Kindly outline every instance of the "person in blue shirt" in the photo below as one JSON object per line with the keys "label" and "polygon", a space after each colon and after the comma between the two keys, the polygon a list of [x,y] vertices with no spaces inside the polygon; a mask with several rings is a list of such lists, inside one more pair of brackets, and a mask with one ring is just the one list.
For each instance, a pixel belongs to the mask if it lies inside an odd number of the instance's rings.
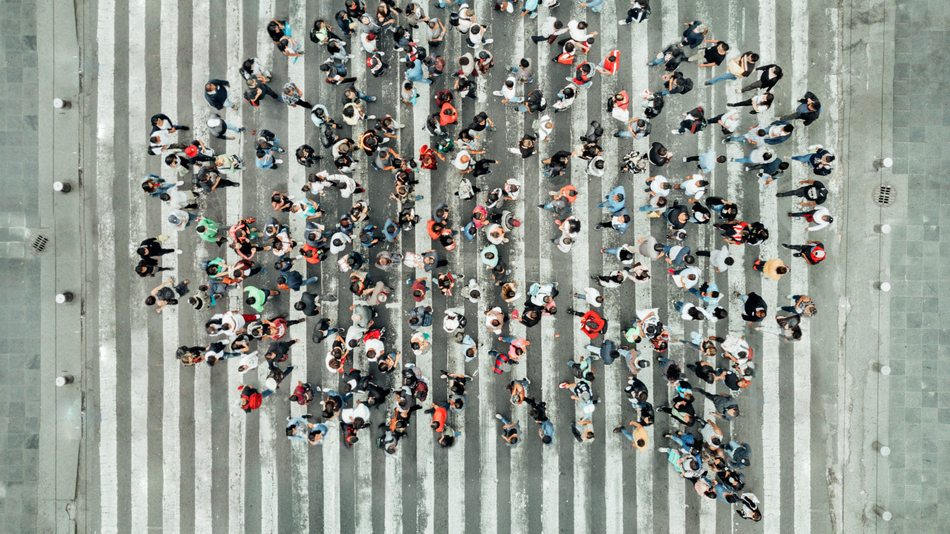
{"label": "person in blue shirt", "polygon": [[311,415],[302,415],[304,416],[292,417],[287,416],[287,424],[285,430],[287,438],[292,441],[307,442],[309,431],[313,424],[309,422]]}
{"label": "person in blue shirt", "polygon": [[625,189],[623,185],[618,185],[609,191],[609,193],[604,197],[604,201],[598,204],[598,208],[605,208],[612,213],[618,212],[624,209],[626,198]]}

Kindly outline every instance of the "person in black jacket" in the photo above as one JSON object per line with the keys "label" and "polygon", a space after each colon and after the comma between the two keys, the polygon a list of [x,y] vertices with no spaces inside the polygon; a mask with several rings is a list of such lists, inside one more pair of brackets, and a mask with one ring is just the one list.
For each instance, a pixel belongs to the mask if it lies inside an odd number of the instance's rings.
{"label": "person in black jacket", "polygon": [[790,114],[781,117],[781,120],[789,121],[799,119],[803,120],[806,127],[819,118],[821,110],[821,103],[817,96],[809,91],[804,94],[803,98],[798,100],[799,104],[794,112]]}
{"label": "person in black jacket", "polygon": [[752,292],[747,294],[738,296],[739,301],[743,304],[744,308],[742,319],[750,323],[762,322],[767,316],[767,305],[764,299],[756,293]]}
{"label": "person in black jacket", "polygon": [[745,92],[756,89],[762,89],[767,92],[770,92],[783,76],[783,71],[778,65],[770,64],[758,67],[754,70],[760,71],[759,80],[743,87],[741,91]]}
{"label": "person in black jacket", "polygon": [[211,79],[205,85],[205,99],[214,109],[221,110],[226,107],[233,109],[237,109],[237,103],[231,100],[229,94],[229,82],[225,80],[215,79]]}

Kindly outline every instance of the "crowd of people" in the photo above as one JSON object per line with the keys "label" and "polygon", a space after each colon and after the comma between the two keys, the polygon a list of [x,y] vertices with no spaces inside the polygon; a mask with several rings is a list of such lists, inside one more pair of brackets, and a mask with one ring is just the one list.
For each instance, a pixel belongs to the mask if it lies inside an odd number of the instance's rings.
{"label": "crowd of people", "polygon": [[[233,364],[242,374],[267,364],[265,383],[249,378],[240,391],[241,408],[250,413],[275,393],[291,371],[289,326],[305,321],[314,328],[314,342],[326,344],[326,369],[340,378],[337,390],[302,381],[288,387],[287,401],[314,408],[313,414],[287,418],[287,438],[321,445],[335,420],[346,448],[370,434],[385,453],[396,453],[417,409],[428,415],[439,446],[451,447],[461,435],[452,418],[464,410],[472,376],[463,369],[443,370],[435,383],[411,362],[432,348],[433,308],[424,302],[430,290],[478,302],[489,297],[474,276],[463,283],[448,261],[461,239],[483,245],[477,253],[498,298],[481,319],[492,342],[480,347],[462,307],[448,307],[440,321],[447,336],[464,350],[466,362],[489,357],[495,374],[503,375],[526,358],[532,343],[510,332],[513,321],[530,329],[561,310],[578,317],[580,331],[590,339],[585,352],[569,358],[570,377],[559,384],[580,408],[569,429],[579,443],[594,440],[595,368],[621,361],[629,373],[623,391],[636,416],[612,429],[636,450],[651,450],[648,431],[658,412],[669,416],[672,428],[658,449],[701,496],[733,504],[739,516],[756,521],[763,517],[754,494],[746,490],[744,470],[751,464],[751,448],[722,428],[741,414],[737,399],[754,381],[756,352],[742,335],[672,338],[658,308],[638,309],[635,323],[622,326],[620,339],[608,339],[605,298],[625,283],[647,283],[655,276],[668,276],[676,297],[674,309],[686,324],[728,318],[730,297],[747,325],[794,342],[802,337],[803,319],[816,315],[817,305],[808,295],[791,295],[773,316],[776,328],[766,328],[770,303],[756,293],[724,295],[707,274],[750,267],[769,280],[821,263],[827,256],[821,240],[784,244],[802,263],[793,265],[754,253],[750,265],[737,264],[731,250],[765,243],[771,232],[762,222],[745,220],[736,201],[711,195],[709,176],[718,165],[757,175],[762,188],[774,187],[791,165],[804,164],[815,177],[774,194],[798,200],[787,216],[807,220],[809,232],[819,232],[833,223],[822,178],[834,171],[834,150],[816,144],[803,154],[792,154],[784,144],[821,116],[820,98],[808,91],[777,120],[756,120],[776,103],[773,90],[783,77],[782,67],[714,36],[702,21],[686,22],[681,38],[658,51],[648,66],[661,71],[658,86],[635,95],[623,88],[603,103],[612,127],[593,120],[576,145],[547,148],[559,119],[599,77],[617,76],[621,52],[610,49],[599,62],[589,54],[599,34],[585,20],[562,20],[557,0],[494,1],[498,16],[541,16],[533,43],[550,42],[554,68],[567,82],[552,95],[539,88],[532,60],[520,57],[498,77],[487,26],[469,4],[438,0],[430,11],[415,2],[380,1],[373,9],[360,0],[345,0],[333,21],[315,20],[310,31],[308,55],[321,54],[319,70],[344,99],[341,113],[335,117],[324,104],[308,102],[293,80],[275,81],[263,61],[251,57],[242,63],[243,94],[223,79],[210,79],[203,88],[213,112],[206,125],[209,138],[232,139],[246,130],[225,120],[219,112],[245,106],[285,105],[305,109],[320,134],[319,142],[293,148],[294,159],[308,171],[303,198],[276,189],[270,197],[273,213],[217,222],[201,211],[199,198],[240,184],[233,179],[245,168],[241,156],[221,154],[163,113],[152,116],[149,147],[181,180],[173,183],[151,174],[142,182],[143,191],[171,205],[169,220],[179,232],[192,231],[213,251],[231,249],[237,261],[228,262],[223,252],[203,264],[205,279],[191,292],[190,281],[165,278],[144,300],[158,312],[186,297],[189,305],[208,312],[207,341],[177,349],[183,366]],[[544,176],[553,188],[539,208],[559,230],[553,245],[569,254],[585,224],[627,236],[636,212],[665,222],[661,238],[640,227],[628,242],[601,251],[617,268],[591,277],[593,285],[562,297],[555,282],[517,280],[507,259],[512,238],[523,227],[513,208],[524,199],[518,177],[491,189],[480,179],[506,160],[540,157]],[[721,133],[722,143],[739,143],[746,156],[729,160],[716,146],[702,153],[677,157],[651,128],[669,100],[701,89],[692,82],[698,68],[715,73],[704,85],[742,79],[749,97],[711,115],[698,106],[683,114],[670,136]],[[397,148],[401,125],[393,112],[359,89],[350,64],[362,60],[373,77],[392,76],[391,60],[405,64],[399,99],[406,107],[419,105],[418,84],[433,84],[433,112],[424,122],[431,140],[416,155]],[[477,95],[477,79],[493,74],[504,82],[493,94],[504,105],[532,117],[533,126],[507,154],[487,152],[484,138],[496,125],[484,110],[464,125],[456,105]],[[433,199],[433,213],[417,213],[415,186],[445,162],[455,169],[460,213],[451,213],[446,199]],[[351,316],[335,323],[321,311],[335,296],[310,290],[321,280],[306,275],[308,265],[342,272],[354,299]],[[526,406],[542,443],[552,444],[557,431],[528,378],[509,382],[510,404]],[[619,175],[623,181],[603,197],[603,221],[587,221],[572,209],[580,194],[573,182]],[[395,292],[414,304],[406,316],[412,357],[404,357],[388,336],[379,311]],[[370,213],[366,188],[353,177],[358,165],[392,180],[391,196],[392,213]],[[273,132],[261,127],[252,132],[256,168],[266,170],[284,166],[287,149]],[[163,246],[169,237],[161,235],[141,242],[136,274],[161,278],[161,255],[182,252]],[[293,61],[306,50],[287,20],[271,20],[266,29],[279,51]],[[603,136],[652,141],[648,152],[629,151],[614,169],[602,145]],[[639,373],[653,366],[666,381],[670,400],[656,407]],[[497,414],[502,441],[513,446],[525,439],[518,418]],[[724,241],[721,247],[702,250],[690,239],[702,225],[713,225]],[[421,230],[432,239],[431,250],[400,250],[394,243]],[[305,317],[293,320],[272,311],[281,294],[300,293],[293,307]],[[638,24],[650,16],[649,1],[634,0],[619,25]],[[650,200],[642,206],[631,206],[628,188],[639,179]],[[458,57],[449,57],[443,42],[456,30],[465,44]],[[398,265],[425,273],[403,284],[393,276]],[[227,294],[243,290],[244,309],[228,309]],[[444,379],[447,401],[431,402],[429,391]],[[346,208],[338,220],[328,220],[326,207],[343,200]],[[306,226],[302,235],[292,235],[286,218],[299,216]],[[684,367],[668,354],[677,343],[687,348]],[[586,176],[569,174],[575,157],[586,162]],[[365,353],[366,369],[354,367],[354,351]],[[599,13],[603,0],[589,0],[581,6]],[[274,262],[276,280],[263,276],[264,264]],[[375,430],[370,423],[374,411],[386,412]],[[709,399],[716,411],[704,413],[702,401]]]}

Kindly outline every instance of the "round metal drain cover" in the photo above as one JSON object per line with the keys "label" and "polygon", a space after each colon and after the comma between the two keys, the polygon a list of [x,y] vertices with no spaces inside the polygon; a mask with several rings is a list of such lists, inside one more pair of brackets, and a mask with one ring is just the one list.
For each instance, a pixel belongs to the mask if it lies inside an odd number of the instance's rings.
{"label": "round metal drain cover", "polygon": [[50,244],[50,240],[49,236],[43,233],[34,233],[30,241],[30,250],[35,255],[40,255],[47,251],[48,247]]}
{"label": "round metal drain cover", "polygon": [[873,196],[875,203],[881,207],[887,207],[893,204],[896,199],[896,190],[893,186],[885,184],[881,184],[874,189]]}

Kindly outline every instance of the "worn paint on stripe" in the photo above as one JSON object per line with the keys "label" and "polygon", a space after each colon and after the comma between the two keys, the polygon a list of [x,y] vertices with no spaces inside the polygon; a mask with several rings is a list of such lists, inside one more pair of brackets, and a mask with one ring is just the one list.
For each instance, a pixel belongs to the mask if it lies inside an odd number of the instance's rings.
{"label": "worn paint on stripe", "polygon": [[[181,475],[180,454],[181,444],[179,403],[165,403],[162,413],[162,437],[161,441],[163,481],[162,510],[162,526],[164,531],[171,532],[180,529],[181,514],[180,491]],[[168,399],[178,399],[180,390],[179,375],[180,366],[175,358],[175,351],[178,345],[178,311],[176,306],[167,306],[162,313],[162,340],[163,396]],[[161,111],[175,120],[179,120],[177,105],[178,75],[178,54],[162,54],[160,64],[162,80]],[[160,47],[165,50],[178,50],[178,5],[174,2],[163,2],[161,8],[161,24]],[[161,231],[170,239],[163,245],[167,248],[178,248],[177,232],[167,219],[171,211],[169,203],[163,203],[161,213]],[[162,266],[174,269],[169,272],[177,274],[178,259],[176,254],[168,254],[162,257]],[[173,170],[163,165],[162,176],[166,181],[175,181],[179,178]]]}
{"label": "worn paint on stripe", "polygon": [[[778,532],[781,524],[781,494],[780,413],[781,398],[779,392],[779,339],[772,335],[763,335],[761,349],[761,372],[758,378],[762,385],[763,396],[762,417],[762,464],[764,476],[762,506],[766,512],[763,522],[765,532]],[[774,61],[776,52],[775,35],[775,0],[759,0],[758,32],[761,63],[766,64]],[[770,188],[759,188],[760,221],[775,234],[778,230],[777,209],[777,200]],[[778,283],[762,278],[761,295],[766,302],[777,303]],[[768,259],[778,257],[778,239],[772,238],[761,244],[760,249],[763,258]],[[768,124],[772,119],[773,109],[756,116],[759,124]],[[791,271],[806,269],[804,265],[791,264]],[[746,80],[740,83],[750,83]]]}
{"label": "worn paint on stripe", "polygon": [[[669,522],[668,529],[672,531],[683,531],[685,527],[685,483],[681,476],[664,461],[663,465],[666,471],[668,479]],[[663,3],[661,27],[662,41],[663,46],[678,40],[680,25],[677,2]],[[654,303],[660,310],[660,316],[665,318],[671,334],[671,339],[681,339],[682,331],[682,322],[678,313],[675,313],[670,302]],[[689,295],[674,286],[661,267],[653,271],[654,277],[661,277],[670,288],[669,297],[676,299],[684,299]],[[674,112],[671,108],[674,98],[685,98],[673,95],[667,98],[667,106],[664,110],[664,118],[669,118]],[[664,167],[668,178],[676,180],[670,167]],[[659,139],[669,144],[669,135],[663,132]],[[677,359],[672,346],[668,358]],[[662,133],[654,130],[657,135]],[[656,121],[662,123],[666,121]]]}
{"label": "worn paint on stripe", "polygon": [[[541,330],[539,353],[542,357],[540,387],[543,401],[549,406],[556,407],[558,395],[563,394],[558,387],[560,379],[559,370],[563,369],[557,362],[561,360],[562,355],[554,351],[556,341],[553,317],[543,318],[538,326]],[[560,459],[556,448],[545,453],[542,458],[542,471],[553,475],[546,478],[542,491],[542,509],[541,520],[543,532],[560,532],[559,498],[560,486]],[[552,260],[555,254],[561,254],[545,236],[547,226],[554,224],[549,220],[547,212],[542,212],[539,217],[537,245],[539,249],[539,282],[546,283],[554,279]],[[535,60],[536,76],[540,88],[549,100],[547,110],[538,116],[554,112],[551,106],[554,98],[548,98],[556,91],[552,85],[548,71],[550,63],[551,46],[546,42],[535,44],[537,51]],[[568,428],[569,422],[555,409],[551,409],[548,415],[558,434],[557,439],[573,439],[564,437],[563,428]],[[549,189],[539,164],[537,175],[531,177],[536,183],[540,203],[548,199],[547,193]],[[536,157],[543,158],[551,151],[550,142],[540,146]],[[547,8],[542,8],[537,19],[542,22],[550,15]],[[540,209],[533,206],[526,209]]]}
{"label": "worn paint on stripe", "polygon": [[[591,203],[588,192],[588,180],[586,174],[586,161],[573,157],[570,164],[571,182],[578,190],[578,199],[575,205],[575,212],[583,225],[570,254],[571,268],[572,292],[584,288],[588,280],[589,266],[588,250],[591,232],[595,231],[592,227],[599,221],[600,214],[598,209],[589,210]],[[590,495],[587,488],[590,478],[590,443],[579,443],[575,441],[573,445],[573,472],[574,476],[573,531],[577,534],[583,534],[589,531],[588,515],[590,507]],[[572,145],[587,129],[589,88],[579,88],[575,101],[569,110],[571,132],[570,141]],[[584,351],[589,338],[579,330],[578,319],[571,317],[571,333],[573,341],[573,351],[571,355],[576,361]],[[586,20],[584,10],[575,2],[572,12],[572,18],[578,20]],[[580,417],[582,413],[575,404],[575,416]],[[602,413],[595,412],[591,417],[603,417]],[[569,75],[573,75],[573,67]]]}
{"label": "worn paint on stripe", "polygon": [[[194,449],[195,469],[194,492],[194,524],[196,532],[211,532],[213,527],[212,507],[208,501],[212,495],[212,459],[211,410],[212,400],[210,375],[211,369],[206,366],[194,367]],[[209,0],[193,0],[193,27],[192,94],[193,126],[195,130],[201,130],[206,125],[210,110],[203,97],[203,82],[209,78],[210,4]],[[200,273],[200,264],[208,259],[208,248],[204,242],[197,241],[193,272]],[[200,332],[201,328],[196,325],[190,330]]]}
{"label": "worn paint on stripe", "polygon": [[[625,453],[629,454],[628,441],[612,434],[604,434],[605,447],[604,468],[605,525],[608,532],[623,533],[625,511],[624,506],[625,498],[623,486]],[[618,361],[604,367],[604,406],[605,430],[624,424],[622,390],[625,377],[623,361]],[[605,136],[603,143],[608,172],[604,176],[602,190],[603,194],[624,181],[618,173],[620,153],[618,140],[611,135],[612,128],[620,124],[608,117],[604,117]],[[601,35],[600,56],[594,59],[602,59],[609,51],[618,47],[617,7],[615,3],[607,1],[599,18]],[[605,298],[604,314],[608,321],[608,330],[605,338],[619,343],[621,335],[621,304],[618,294]],[[621,71],[614,75],[602,77],[598,111],[598,115],[604,114],[607,99],[621,88]],[[606,230],[603,236],[603,246],[617,246],[635,233],[633,227],[622,237],[615,232]],[[606,256],[600,255],[601,273],[609,270]],[[592,285],[592,281],[585,281],[585,287]]]}
{"label": "worn paint on stripe", "polygon": [[[141,292],[146,285],[138,283],[130,286],[131,299],[129,309],[132,342],[136,353],[131,355],[130,414],[131,434],[130,438],[131,492],[131,526],[134,531],[142,531],[149,526],[148,493],[148,453],[149,449],[148,410],[149,342],[145,308],[141,304]],[[148,136],[146,111],[144,105],[130,105],[128,112],[129,138],[129,162],[130,244],[137,244],[146,238],[145,197],[138,185],[145,173],[146,167],[144,151],[134,149],[143,145]],[[129,4],[129,38],[128,49],[129,71],[129,103],[140,102],[146,81],[145,62],[145,5],[140,3]]]}
{"label": "worn paint on stripe", "polygon": [[[292,523],[296,532],[310,532],[310,500],[308,479],[309,467],[309,444],[293,440],[291,447]],[[300,341],[291,347],[290,354],[293,367],[292,380],[287,389],[291,391],[298,381],[308,382],[308,326],[305,322],[290,327],[289,337]],[[308,110],[299,107],[288,109],[288,153],[306,142],[305,129],[310,116]],[[288,63],[288,80],[295,82],[309,103],[314,99],[308,99],[305,76],[307,59],[314,49],[309,47],[302,57]],[[288,194],[295,196],[306,181],[306,168],[288,160]],[[299,32],[303,32],[307,26],[305,0],[291,0],[289,14],[290,26]],[[292,236],[304,235],[305,221],[299,216],[291,215],[288,222]],[[303,318],[303,313],[294,309],[292,305],[300,299],[300,291],[292,291],[289,297],[289,316],[291,320]],[[308,412],[307,407],[291,402],[290,411],[292,416],[299,416]],[[299,267],[307,277],[306,262]],[[289,393],[285,390],[276,400],[282,400],[282,396]]]}
{"label": "worn paint on stripe", "polygon": [[[655,470],[661,467],[665,469],[665,464],[658,465],[653,454],[638,454],[636,458],[636,515],[637,531],[650,532],[654,530],[653,496]],[[625,27],[625,31],[630,31],[631,49],[630,61],[633,67],[631,99],[638,98],[648,86],[649,70],[646,65],[649,56],[647,36],[651,22],[647,20],[632,28]],[[637,309],[646,309],[652,306],[652,288],[650,282],[635,284],[635,301]],[[642,185],[643,175],[638,175],[633,178],[633,204],[638,207],[644,205],[650,200]],[[637,209],[634,213],[634,227],[637,237],[646,237],[650,231],[651,219]],[[654,370],[650,369],[637,375],[649,389],[650,393],[649,401],[655,404],[655,389]],[[642,153],[648,150],[649,144],[647,139],[633,141],[633,148]],[[655,424],[647,428],[651,444],[656,442],[654,432]],[[651,269],[651,276],[657,276],[654,265],[650,265]],[[639,258],[646,265],[650,264],[649,258]]]}
{"label": "worn paint on stripe", "polygon": [[117,450],[116,359],[115,272],[115,227],[112,190],[115,177],[114,158],[114,83],[115,67],[114,0],[97,1],[97,42],[98,74],[97,78],[96,179],[97,243],[100,257],[98,283],[99,402],[101,417],[99,447],[100,525],[103,533],[115,533],[118,529],[118,495]]}
{"label": "worn paint on stripe", "polygon": [[[237,387],[244,383],[236,365],[227,365],[228,382],[229,432],[228,447],[228,531],[238,533],[245,532],[245,486],[246,478],[244,468],[245,463],[246,415],[240,408],[240,402]],[[235,77],[244,58],[242,37],[243,31],[243,3],[239,0],[228,0],[227,9],[227,26],[231,31],[227,32],[227,76]],[[225,222],[237,220],[243,212],[243,200],[241,188],[225,188],[226,202]],[[229,290],[228,302],[230,310],[242,310],[241,286]],[[228,154],[240,154],[244,135],[238,135],[236,140],[227,141],[226,146]],[[239,123],[240,113],[232,110],[226,110],[226,120]],[[236,253],[229,247],[227,251],[227,262],[233,265],[238,259]],[[230,83],[236,92],[241,84]],[[233,97],[238,98],[237,92]]]}

